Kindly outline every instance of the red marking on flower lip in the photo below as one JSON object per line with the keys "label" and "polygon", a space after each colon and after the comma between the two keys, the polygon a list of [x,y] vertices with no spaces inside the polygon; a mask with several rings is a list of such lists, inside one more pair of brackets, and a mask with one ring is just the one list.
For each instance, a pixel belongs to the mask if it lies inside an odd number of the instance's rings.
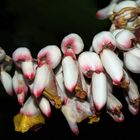
{"label": "red marking on flower lip", "polygon": [[42,90],[40,89],[35,92],[33,92],[34,96],[37,98],[39,98],[42,94]]}
{"label": "red marking on flower lip", "polygon": [[63,101],[64,105],[67,103],[68,99],[67,95],[66,97],[65,95]]}
{"label": "red marking on flower lip", "polygon": [[18,103],[21,105],[25,104],[24,103],[24,98],[20,98],[19,100],[18,98]]}
{"label": "red marking on flower lip", "polygon": [[23,61],[32,60],[32,57],[30,55],[26,54],[21,54],[23,55],[17,55],[17,57],[15,57],[15,61]]}
{"label": "red marking on flower lip", "polygon": [[119,85],[121,81],[122,80],[113,80],[113,84],[115,85]]}
{"label": "red marking on flower lip", "polygon": [[131,41],[129,40],[127,40],[124,45],[124,48],[128,49],[133,47],[132,43],[132,39]]}
{"label": "red marking on flower lip", "polygon": [[71,93],[73,92],[76,86],[76,83],[75,85],[69,88],[66,86],[67,91]]}
{"label": "red marking on flower lip", "polygon": [[33,80],[35,76],[35,73],[33,71],[32,73],[28,73],[24,74],[25,78],[29,80]]}
{"label": "red marking on flower lip", "polygon": [[95,107],[97,111],[101,111],[101,110],[105,105],[105,103],[101,105],[100,105],[95,102],[94,103]]}
{"label": "red marking on flower lip", "polygon": [[17,95],[18,94],[21,94],[23,92],[23,88],[22,87],[18,87],[16,90]]}
{"label": "red marking on flower lip", "polygon": [[25,111],[21,109],[20,112],[20,114],[31,116],[33,116],[33,113],[31,112],[25,112],[27,111],[23,112]]}
{"label": "red marking on flower lip", "polygon": [[96,18],[99,19],[103,16],[102,15],[100,12],[96,12]]}
{"label": "red marking on flower lip", "polygon": [[75,53],[76,47],[75,43],[75,39],[71,37],[72,38],[70,38],[64,42],[63,48],[61,48],[65,51],[62,53],[65,53],[69,47],[73,50],[74,54]]}
{"label": "red marking on flower lip", "polygon": [[117,122],[122,122],[126,119],[123,117],[117,117],[119,118],[115,118],[113,119]]}
{"label": "red marking on flower lip", "polygon": [[45,113],[48,118],[51,117],[51,110],[49,108],[48,112]]}
{"label": "red marking on flower lip", "polygon": [[72,132],[76,135],[80,134],[79,133],[79,132],[78,128],[72,128]]}
{"label": "red marking on flower lip", "polygon": [[13,96],[14,93],[13,90],[9,90],[8,92],[7,90],[7,94],[10,96]]}
{"label": "red marking on flower lip", "polygon": [[64,54],[64,56],[70,56],[75,60],[77,60],[76,55],[71,51],[66,51]]}

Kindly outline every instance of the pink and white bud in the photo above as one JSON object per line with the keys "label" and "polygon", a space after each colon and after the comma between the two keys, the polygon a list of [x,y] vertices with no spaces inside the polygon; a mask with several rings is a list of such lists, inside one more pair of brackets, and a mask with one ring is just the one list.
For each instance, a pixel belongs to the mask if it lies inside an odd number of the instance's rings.
{"label": "pink and white bud", "polygon": [[33,60],[29,49],[24,47],[19,47],[21,48],[17,48],[13,53],[12,56],[13,60],[15,63],[17,67],[21,68],[26,79],[27,78],[28,80],[32,80],[34,77],[35,76],[33,68]]}
{"label": "pink and white bud", "polygon": [[48,102],[47,98],[43,97],[40,98],[42,99],[40,99],[38,104],[42,112],[45,116],[50,117],[51,113],[51,107],[49,101]]}
{"label": "pink and white bud", "polygon": [[102,63],[106,71],[109,75],[113,81],[114,86],[115,85],[119,85],[123,77],[123,68],[122,63],[118,56],[112,51],[108,49],[104,49],[101,54],[100,53]]}
{"label": "pink and white bud", "polygon": [[127,30],[123,30],[121,31],[115,36],[117,44],[117,48],[121,50],[125,50],[123,51],[128,50],[130,50],[133,46],[134,48],[134,44],[133,44],[135,39],[136,39],[134,34],[131,32]]}
{"label": "pink and white bud", "polygon": [[12,96],[13,94],[13,89],[12,82],[12,78],[9,73],[8,73],[5,71],[1,70],[0,75],[0,79],[3,86],[8,95]]}
{"label": "pink and white bud", "polygon": [[66,119],[68,123],[70,128],[74,134],[78,135],[79,133],[79,131],[76,118],[77,117],[76,113],[77,115],[76,106],[76,102],[73,100],[69,99],[66,104],[62,106],[61,110]]}
{"label": "pink and white bud", "polygon": [[21,109],[20,110],[21,115],[22,114],[31,116],[39,114],[40,112],[39,108],[36,103],[34,98],[32,97],[34,96],[32,96],[28,97],[28,98]]}
{"label": "pink and white bud", "polygon": [[43,65],[37,67],[36,72],[36,73],[32,89],[32,92],[35,97],[40,97],[43,91],[47,84],[48,78],[48,76],[47,76],[49,73],[49,69],[47,64],[43,64]]}
{"label": "pink and white bud", "polygon": [[99,57],[99,55],[93,52],[90,52],[86,51],[88,52],[83,52],[79,55],[78,60],[80,68],[80,69],[82,72],[86,77],[91,78],[93,73],[93,72],[97,72],[98,73],[103,71],[103,66]]}
{"label": "pink and white bud", "polygon": [[118,12],[124,8],[130,7],[133,8],[137,8],[138,7],[135,1],[134,1],[127,0],[123,1],[117,4],[114,8],[114,12]]}
{"label": "pink and white bud", "polygon": [[64,54],[66,53],[69,48],[71,48],[73,50],[74,54],[78,54],[83,51],[84,48],[84,44],[82,39],[78,34],[72,33],[63,38],[61,45],[61,49]]}
{"label": "pink and white bud", "polygon": [[135,73],[140,73],[140,62],[139,64],[140,60],[140,48],[135,48],[129,51],[124,53],[124,63],[127,69],[132,72]]}
{"label": "pink and white bud", "polygon": [[24,93],[27,94],[28,90],[28,88],[26,84],[25,80],[22,73],[21,72],[16,70],[14,75],[12,79],[13,87],[15,93],[18,94]]}
{"label": "pink and white bud", "polygon": [[95,108],[99,111],[105,106],[107,98],[107,82],[106,75],[103,73],[93,73],[92,78],[92,83],[91,83],[93,102],[95,106]]}
{"label": "pink and white bud", "polygon": [[128,106],[128,110],[134,115],[137,115],[139,111],[139,107],[136,106],[136,107],[131,103],[128,97],[129,96],[125,96],[125,98],[127,102]]}
{"label": "pink and white bud", "polygon": [[19,94],[17,94],[17,99],[19,104],[23,106],[25,99],[27,94],[26,94],[23,92]]}
{"label": "pink and white bud", "polygon": [[65,56],[67,57],[64,57],[62,61],[62,65],[64,80],[64,84],[66,88],[69,92],[73,92],[73,91],[75,88],[77,83],[78,77],[78,68],[75,60],[72,60],[74,59],[70,56]]}
{"label": "pink and white bud", "polygon": [[59,48],[55,45],[49,45],[45,47],[40,50],[37,56],[38,64],[41,65],[44,63],[48,64],[52,69],[56,68],[56,66],[60,63],[61,59],[61,52]]}
{"label": "pink and white bud", "polygon": [[101,53],[103,49],[107,48],[113,50],[115,50],[116,46],[116,42],[115,38],[111,32],[107,31],[103,31],[95,35],[92,42],[92,46],[94,50],[97,54]]}
{"label": "pink and white bud", "polygon": [[125,29],[115,29],[110,32],[112,33],[115,38],[116,36],[119,32],[120,32],[124,30]]}
{"label": "pink and white bud", "polygon": [[[109,4],[109,5],[101,9],[96,12],[96,18],[102,20],[109,18],[109,15],[110,17],[113,13],[114,7],[116,6],[116,2],[114,2],[114,0]],[[115,0],[117,1],[119,0]]]}
{"label": "pink and white bud", "polygon": [[108,92],[107,101],[106,106],[107,112],[113,120],[117,122],[121,122],[124,121],[125,118],[124,117],[123,113],[121,112],[122,106],[122,104],[112,93]]}
{"label": "pink and white bud", "polygon": [[60,96],[62,100],[64,103],[65,105],[68,99],[68,96],[67,98],[65,87],[63,81],[64,83],[63,79],[64,81],[63,77],[63,73],[61,72],[55,75],[57,83],[61,91],[62,92],[57,92],[60,93]]}
{"label": "pink and white bud", "polygon": [[130,83],[128,87],[128,89],[126,89],[125,98],[128,104],[129,111],[133,114],[136,115],[137,114],[139,110],[140,100],[140,95],[137,84],[136,84],[132,78],[130,78]]}

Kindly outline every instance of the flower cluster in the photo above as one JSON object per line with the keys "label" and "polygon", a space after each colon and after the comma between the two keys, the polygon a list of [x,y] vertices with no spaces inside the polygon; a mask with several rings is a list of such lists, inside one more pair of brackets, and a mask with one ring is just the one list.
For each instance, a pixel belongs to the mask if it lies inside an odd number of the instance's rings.
{"label": "flower cluster", "polygon": [[[105,107],[106,111],[114,121],[119,122],[124,121],[124,116],[122,110],[122,103],[117,99],[113,93],[113,86],[121,87],[124,91],[123,95],[127,102],[129,111],[134,115],[138,114],[140,101],[140,95],[136,84],[129,72],[136,73],[140,73],[140,34],[139,36],[140,28],[140,14],[139,1],[123,1],[118,3],[118,0],[112,0],[112,2],[106,7],[97,12],[97,18],[101,19],[110,18],[112,24],[109,30],[98,33],[93,37],[92,44],[89,51],[83,51],[84,47],[84,43],[81,37],[77,33],[72,33],[63,38],[60,47],[53,45],[49,45],[41,49],[37,54],[37,58],[33,58],[29,49],[25,47],[19,47],[13,52],[12,57],[7,56],[4,50],[0,47],[0,66],[1,82],[5,90],[8,94],[17,96],[17,100],[21,106],[19,113],[14,118],[15,130],[23,133],[32,128],[38,129],[40,125],[45,123],[45,117],[50,117],[52,107],[54,107],[62,112],[66,119],[71,129],[77,135],[79,132],[77,123],[89,118],[89,123],[98,122],[100,119],[100,114]],[[13,64],[15,71],[13,77],[8,73],[11,69]],[[120,58],[120,53],[123,54],[123,59]]]}

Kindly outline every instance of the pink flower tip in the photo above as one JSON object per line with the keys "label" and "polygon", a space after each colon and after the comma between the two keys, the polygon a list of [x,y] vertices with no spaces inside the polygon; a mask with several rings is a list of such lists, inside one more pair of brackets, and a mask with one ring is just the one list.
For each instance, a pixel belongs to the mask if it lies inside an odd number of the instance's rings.
{"label": "pink flower tip", "polygon": [[33,80],[35,76],[34,72],[30,73],[24,74],[25,78],[29,80]]}

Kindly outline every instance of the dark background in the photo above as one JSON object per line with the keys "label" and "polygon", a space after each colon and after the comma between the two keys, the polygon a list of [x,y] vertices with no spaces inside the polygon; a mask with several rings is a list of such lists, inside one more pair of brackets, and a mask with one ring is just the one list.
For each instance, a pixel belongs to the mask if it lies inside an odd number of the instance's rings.
{"label": "dark background", "polygon": [[[91,44],[93,36],[97,33],[103,30],[108,30],[111,24],[109,20],[100,21],[96,19],[95,14],[97,10],[106,6],[110,1],[108,0],[45,0],[26,0],[22,1],[18,0],[4,0],[0,2],[0,45],[6,50],[7,54],[11,56],[12,52],[19,46],[26,46],[31,50],[33,57],[37,57],[36,56],[39,50],[47,45],[51,44],[55,44],[59,46],[63,37],[68,34],[72,32],[79,34],[82,38],[85,44],[85,50],[88,50]],[[80,139],[106,139],[115,140],[134,139],[132,140],[140,139],[140,113],[134,117],[128,110],[127,105],[121,92],[121,91],[117,89],[114,91],[116,96],[121,100],[124,106],[123,110],[126,120],[122,123],[117,123],[112,120],[105,112],[105,110],[102,111],[101,118],[100,122],[90,125],[88,125],[86,120],[79,124],[78,123],[80,134],[76,137],[71,131],[65,119],[59,110],[52,108],[52,116],[48,120],[46,117],[46,124],[38,132],[34,132],[30,131],[24,134],[20,133],[14,131],[13,116],[17,114],[20,108],[17,102],[16,97],[9,97],[5,92],[1,84],[0,86],[1,91],[0,98],[0,139],[12,139],[17,140],[26,139],[44,139],[48,140],[59,139],[69,139],[73,140]],[[139,86],[140,84],[139,75],[132,74],[132,76]]]}

